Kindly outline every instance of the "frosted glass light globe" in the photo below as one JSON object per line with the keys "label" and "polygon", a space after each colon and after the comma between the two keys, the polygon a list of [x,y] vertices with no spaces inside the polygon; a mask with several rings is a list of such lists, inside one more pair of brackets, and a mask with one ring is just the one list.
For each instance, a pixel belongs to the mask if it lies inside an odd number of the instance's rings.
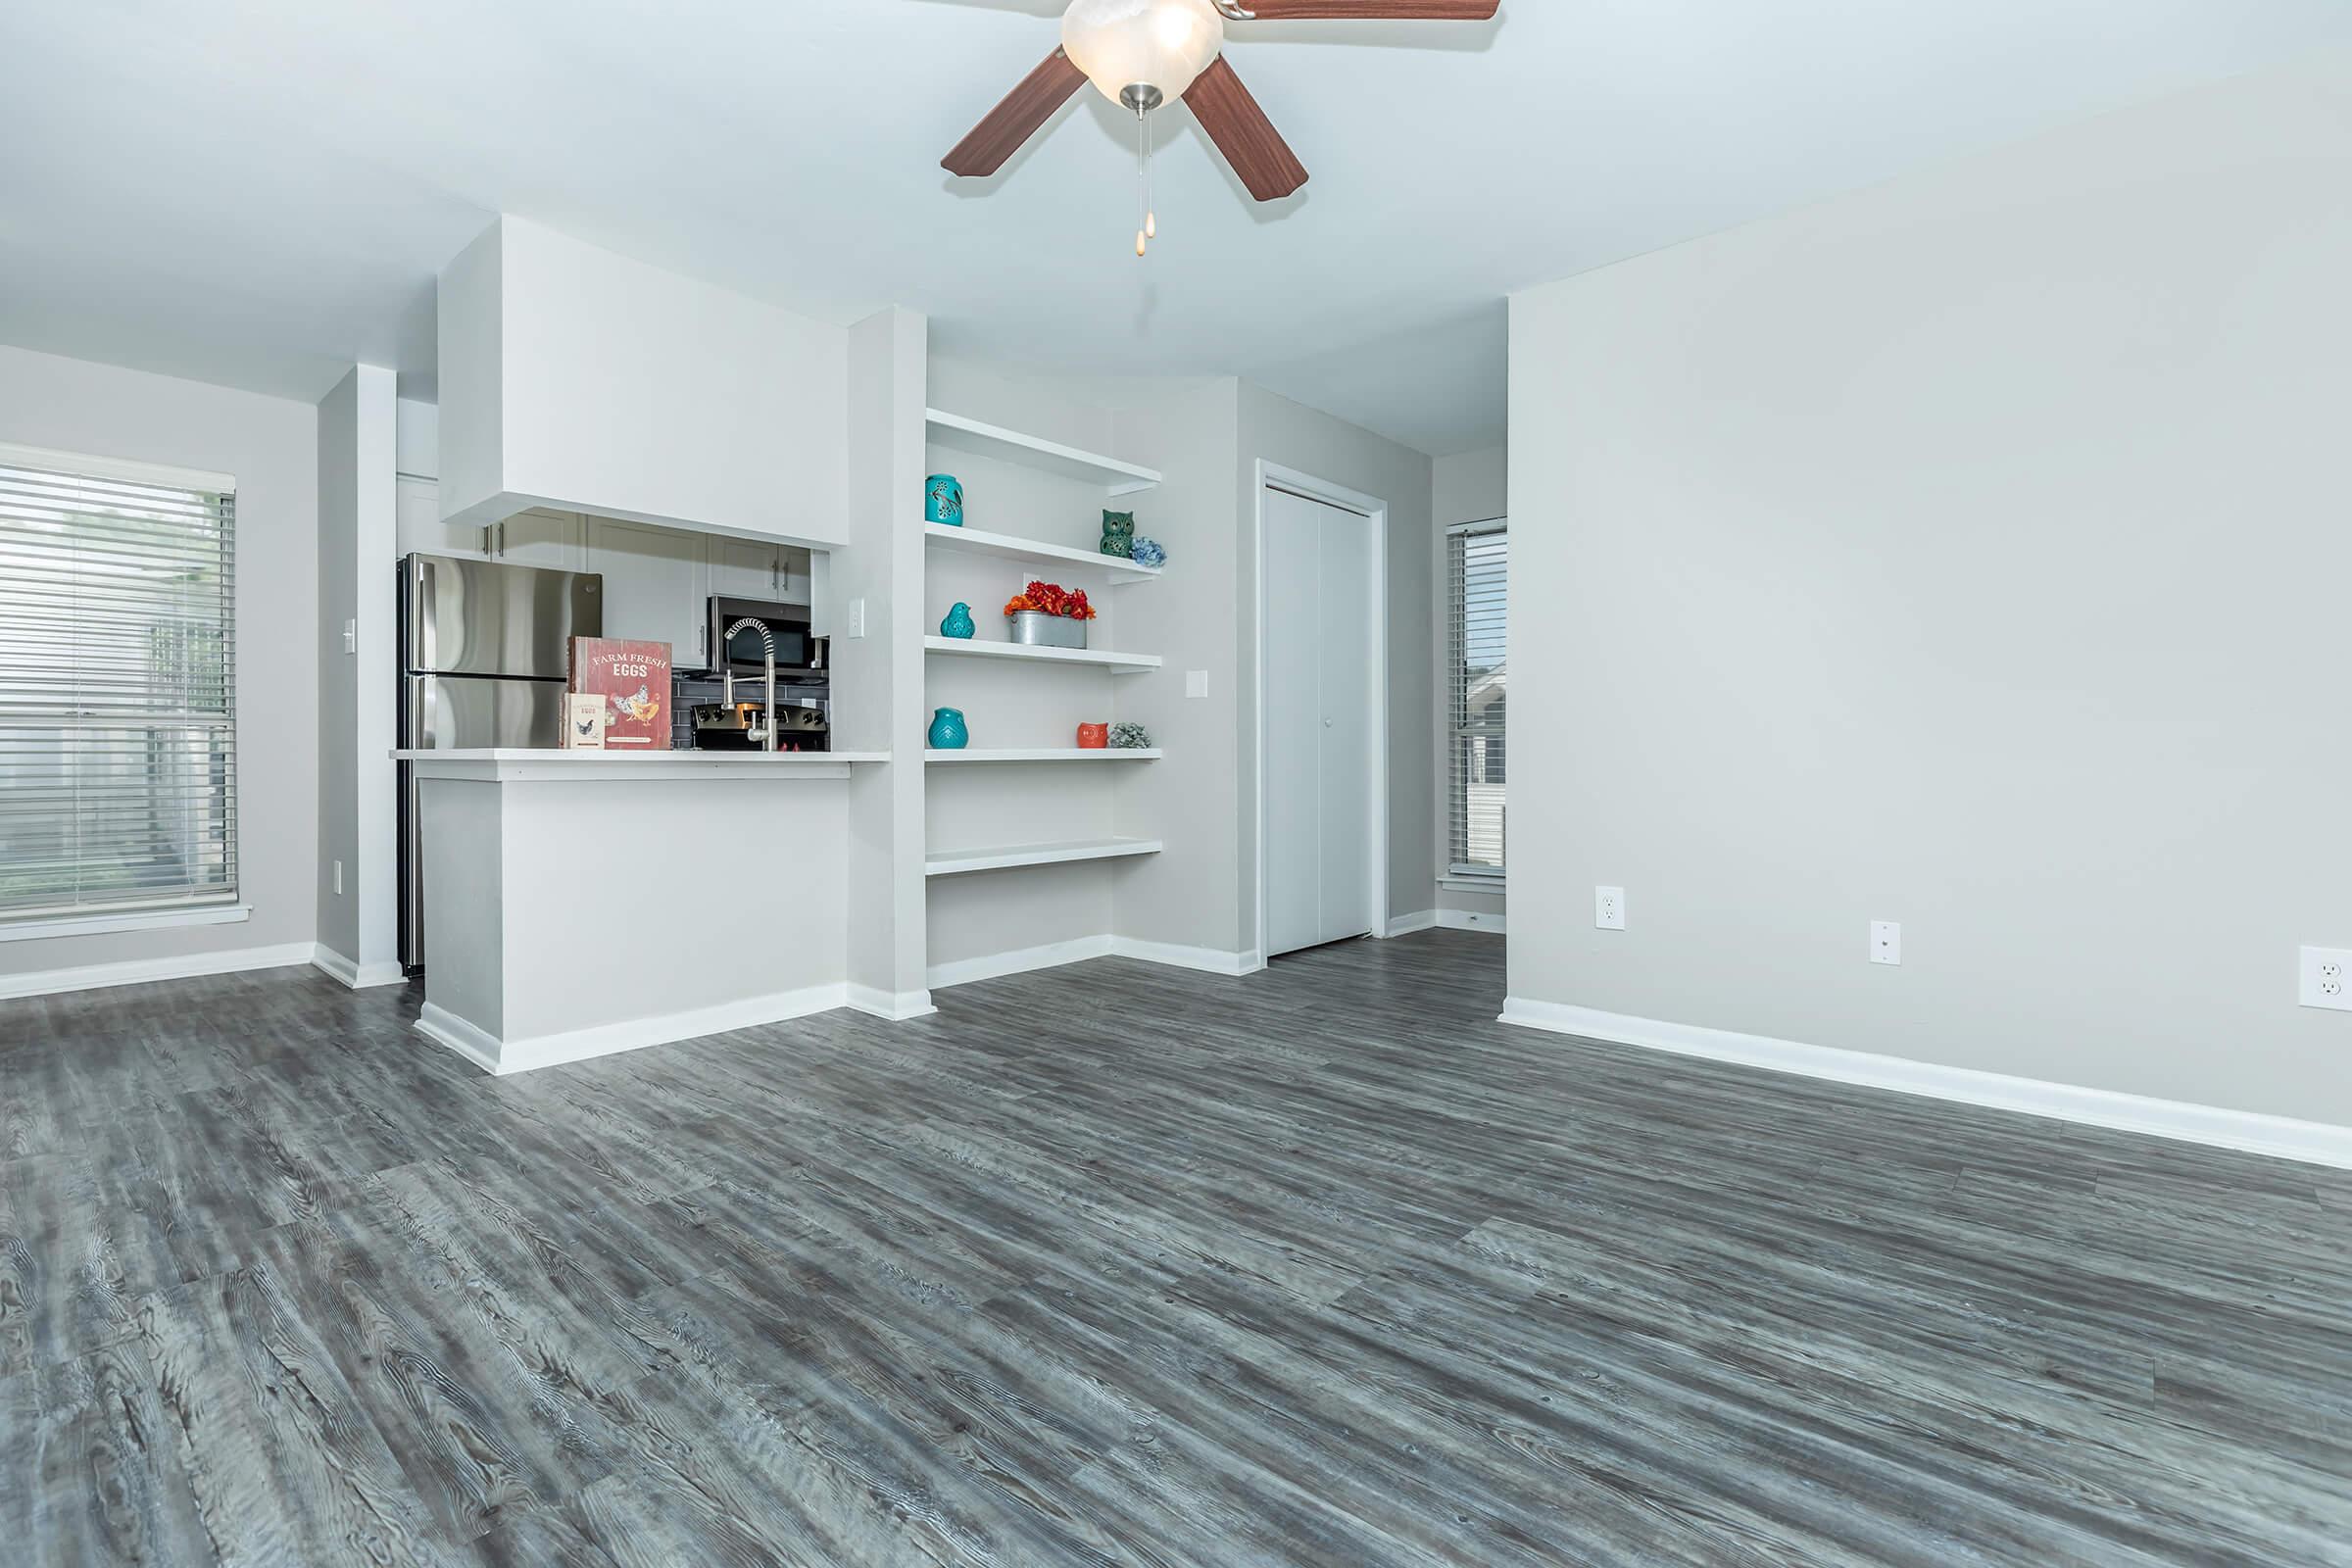
{"label": "frosted glass light globe", "polygon": [[1063,51],[1103,94],[1118,103],[1125,88],[1141,85],[1158,89],[1164,102],[1177,99],[1217,57],[1223,44],[1223,18],[1210,0],[1072,0],[1062,22]]}

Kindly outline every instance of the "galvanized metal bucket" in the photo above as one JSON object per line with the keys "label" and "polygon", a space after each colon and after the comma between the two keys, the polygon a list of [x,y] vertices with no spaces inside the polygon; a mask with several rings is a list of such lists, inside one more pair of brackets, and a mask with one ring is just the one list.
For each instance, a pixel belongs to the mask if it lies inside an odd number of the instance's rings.
{"label": "galvanized metal bucket", "polygon": [[1017,645],[1083,650],[1087,647],[1087,620],[1026,611],[1014,612],[1009,618],[1011,622],[1010,640]]}

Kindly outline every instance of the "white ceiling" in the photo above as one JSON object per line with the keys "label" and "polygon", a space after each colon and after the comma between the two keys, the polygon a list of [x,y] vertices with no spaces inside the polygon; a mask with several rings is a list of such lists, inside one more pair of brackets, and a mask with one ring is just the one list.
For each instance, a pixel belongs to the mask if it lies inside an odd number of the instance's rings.
{"label": "white ceiling", "polygon": [[1511,0],[1496,24],[1237,24],[1229,55],[1315,176],[1297,198],[1254,208],[1181,110],[1169,114],[1155,174],[1163,239],[1135,261],[1132,124],[1089,91],[992,181],[954,182],[936,161],[1058,37],[1053,0],[23,0],[0,8],[0,341],[313,399],[354,359],[396,365],[410,393],[431,392],[433,272],[500,210],[834,320],[894,301],[928,312],[941,348],[1049,368],[1236,373],[1439,454],[1500,439],[1505,294],[2090,113],[2352,37],[2349,0]]}

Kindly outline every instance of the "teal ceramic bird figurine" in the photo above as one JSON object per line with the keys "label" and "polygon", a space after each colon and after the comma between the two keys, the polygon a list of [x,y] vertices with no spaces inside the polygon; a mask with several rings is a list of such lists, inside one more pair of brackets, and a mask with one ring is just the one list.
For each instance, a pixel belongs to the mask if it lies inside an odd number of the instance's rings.
{"label": "teal ceramic bird figurine", "polygon": [[950,638],[970,639],[975,636],[976,626],[967,603],[956,602],[940,624],[941,635]]}

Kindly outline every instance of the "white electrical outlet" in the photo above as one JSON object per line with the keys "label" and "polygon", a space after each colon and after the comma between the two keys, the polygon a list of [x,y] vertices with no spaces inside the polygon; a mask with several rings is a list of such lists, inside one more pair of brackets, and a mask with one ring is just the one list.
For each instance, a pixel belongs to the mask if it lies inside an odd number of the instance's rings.
{"label": "white electrical outlet", "polygon": [[1872,921],[1870,925],[1870,943],[1869,956],[1872,962],[1881,964],[1897,965],[1901,964],[1901,925],[1896,921]]}
{"label": "white electrical outlet", "polygon": [[333,893],[339,897],[344,893],[343,862],[339,859],[332,861],[332,875]]}
{"label": "white electrical outlet", "polygon": [[846,607],[845,623],[845,633],[848,639],[858,639],[865,636],[866,602],[862,596],[851,600]]}
{"label": "white electrical outlet", "polygon": [[2300,950],[2299,984],[2299,1002],[2303,1006],[2327,1009],[2352,1011],[2352,951],[2305,947]]}
{"label": "white electrical outlet", "polygon": [[1626,930],[1626,897],[1624,888],[1599,886],[1595,888],[1594,920],[1597,929]]}

